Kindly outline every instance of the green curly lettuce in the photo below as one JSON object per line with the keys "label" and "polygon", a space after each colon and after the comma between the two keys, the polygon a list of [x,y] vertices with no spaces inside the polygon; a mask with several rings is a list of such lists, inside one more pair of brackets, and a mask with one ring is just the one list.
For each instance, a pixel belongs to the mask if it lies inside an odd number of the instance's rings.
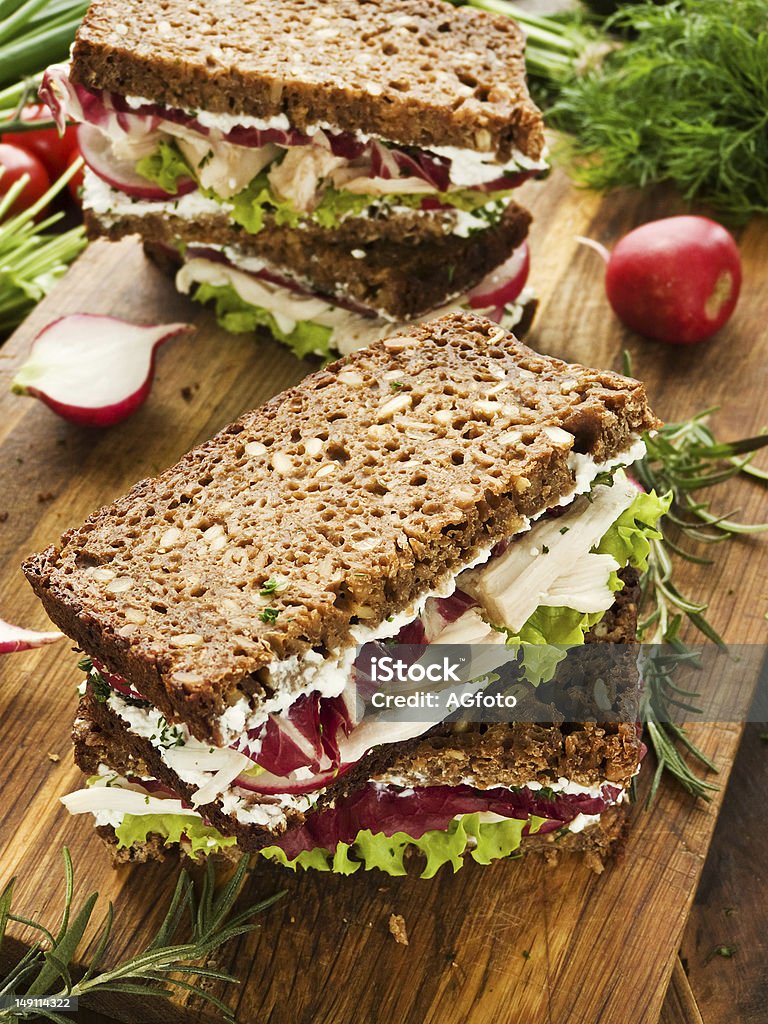
{"label": "green curly lettuce", "polygon": [[595,553],[611,555],[621,565],[630,565],[642,572],[647,570],[651,539],[662,539],[662,534],[657,528],[658,520],[669,511],[672,500],[672,492],[659,497],[655,491],[638,493],[632,504],[624,511],[612,525],[595,548]]}
{"label": "green curly lettuce", "polygon": [[407,875],[405,859],[408,852],[419,851],[427,862],[420,874],[420,878],[432,878],[443,865],[450,864],[455,872],[462,868],[466,852],[478,863],[486,865],[516,853],[521,844],[524,827],[528,824],[530,834],[536,833],[546,819],[535,816],[487,823],[481,822],[479,812],[454,819],[446,830],[430,830],[417,840],[402,831],[389,836],[367,830],[360,831],[352,844],[340,843],[334,851],[317,848],[303,852],[291,860],[279,846],[262,849],[261,854],[295,871],[298,867],[342,874],[351,874],[363,867],[366,871],[376,869],[393,876]]}
{"label": "green curly lettuce", "polygon": [[[407,875],[405,857],[414,851],[419,851],[427,861],[419,877],[432,878],[443,865],[450,864],[455,874],[463,866],[465,852],[483,866],[515,854],[520,846],[526,824],[529,834],[536,834],[547,819],[533,815],[525,819],[507,819],[496,822],[482,822],[478,812],[460,816],[452,821],[446,830],[430,830],[417,839],[402,831],[389,836],[362,829],[351,844],[339,843],[334,852],[320,847],[302,853],[290,860],[283,849],[276,846],[261,849],[261,855],[294,871],[299,868],[349,875],[361,869],[381,871],[392,876]],[[236,844],[236,837],[226,837],[200,819],[189,815],[163,814],[127,815],[115,830],[119,849],[146,841],[151,834],[163,837],[167,846],[183,839],[191,846],[191,854],[217,853]]]}
{"label": "green curly lettuce", "polygon": [[180,179],[194,177],[193,172],[175,143],[167,140],[161,140],[156,151],[138,161],[135,166],[136,173],[159,186],[171,195],[177,194]]}
{"label": "green curly lettuce", "polygon": [[192,855],[199,853],[207,854],[220,852],[228,847],[236,846],[237,838],[224,836],[216,829],[205,824],[201,818],[191,815],[166,813],[162,814],[133,815],[126,812],[121,823],[115,829],[119,849],[127,848],[147,840],[150,834],[163,837],[167,846],[178,843],[183,839],[190,846]]}
{"label": "green curly lettuce", "polygon": [[[395,207],[421,208],[423,194],[389,194],[385,196],[354,193],[328,186],[315,208],[307,214],[297,210],[292,203],[275,195],[269,184],[267,171],[262,171],[246,188],[230,199],[223,200],[210,189],[203,190],[204,195],[220,203],[225,202],[231,206],[231,219],[253,235],[262,231],[266,215],[271,214],[278,225],[297,227],[303,219],[308,219],[326,229],[336,229],[347,217],[360,217],[373,206],[386,210]],[[485,193],[470,189],[461,189],[437,194],[429,197],[456,208],[471,213],[489,224],[496,224],[505,210],[505,200],[511,192]]]}
{"label": "green curly lettuce", "polygon": [[324,358],[330,358],[332,328],[310,321],[298,321],[290,332],[282,330],[273,315],[266,309],[252,305],[243,300],[231,285],[212,285],[201,282],[194,290],[191,297],[199,303],[214,302],[217,322],[226,330],[232,333],[254,332],[258,327],[266,327],[275,338],[288,345],[297,357],[303,358],[309,355],[318,355]]}

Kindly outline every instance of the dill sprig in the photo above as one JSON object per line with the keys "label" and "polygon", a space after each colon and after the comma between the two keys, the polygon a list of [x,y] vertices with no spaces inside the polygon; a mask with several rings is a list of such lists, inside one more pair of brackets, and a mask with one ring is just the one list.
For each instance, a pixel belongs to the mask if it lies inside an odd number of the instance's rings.
{"label": "dill sprig", "polygon": [[[167,998],[175,991],[191,991],[217,1008],[227,1020],[235,1020],[231,1010],[220,999],[195,982],[209,979],[238,984],[233,976],[204,965],[205,958],[224,943],[259,926],[252,919],[282,896],[283,891],[233,914],[233,907],[241,888],[248,865],[248,856],[243,856],[230,879],[217,891],[214,863],[208,860],[199,896],[187,871],[181,870],[167,913],[154,938],[142,952],[118,965],[98,970],[108,949],[113,923],[113,907],[110,901],[99,929],[92,958],[82,975],[76,978],[70,967],[92,917],[99,893],[92,893],[79,908],[73,909],[74,873],[70,852],[64,847],[65,897],[62,919],[56,936],[41,923],[11,912],[15,878],[10,881],[0,896],[0,945],[10,921],[34,929],[41,937],[0,982],[0,994],[6,997],[77,996],[86,1006],[90,996],[106,992],[119,992],[145,998]],[[71,1024],[66,1014],[39,1007],[0,1009],[0,1022],[42,1018],[62,1024]],[[186,918],[189,937],[183,943],[175,940]]]}
{"label": "dill sprig", "polygon": [[768,212],[768,135],[765,112],[768,108],[768,27],[765,0],[676,0],[659,6],[649,2],[625,5],[605,26],[630,38],[582,75],[576,67],[548,114],[549,124],[572,135],[563,150],[580,182],[597,189],[672,182],[686,199],[703,200],[732,221],[745,221],[752,212]]}

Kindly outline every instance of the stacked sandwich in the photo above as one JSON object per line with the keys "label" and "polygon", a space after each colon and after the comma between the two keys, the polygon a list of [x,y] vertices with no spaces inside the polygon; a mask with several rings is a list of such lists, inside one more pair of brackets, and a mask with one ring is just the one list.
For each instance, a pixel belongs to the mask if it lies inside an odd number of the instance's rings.
{"label": "stacked sandwich", "polygon": [[465,850],[481,862],[556,841],[602,854],[621,831],[626,791],[640,763],[636,672],[599,676],[605,721],[461,723],[394,720],[360,702],[360,657],[370,644],[501,645],[543,705],[548,699],[547,646],[633,642],[637,585],[664,502],[631,486],[621,469],[643,454],[642,433],[657,425],[640,382],[535,354],[490,320],[458,312],[382,341],[326,368],[237,421],[156,478],[144,481],[25,564],[25,572],[52,619],[82,649],[87,677],[75,727],[76,760],[91,777],[86,787],[64,799],[71,813],[93,813],[99,831],[121,858],[145,859],[176,843],[191,854],[258,849],[285,864],[351,872],[363,865],[402,874],[409,849],[424,854],[426,875],[448,862],[460,867]]}
{"label": "stacked sandwich", "polygon": [[528,213],[512,200],[518,185],[544,170],[542,123],[526,89],[522,33],[511,20],[433,0],[240,0],[223,8],[213,0],[164,0],[158,7],[139,0],[95,0],[78,33],[70,65],[50,68],[41,91],[60,122],[75,120],[86,167],[83,207],[90,234],[115,239],[138,233],[154,256],[177,269],[176,286],[196,300],[214,305],[219,322],[231,332],[265,328],[300,355],[352,351],[436,310],[476,309],[520,333],[532,316],[535,303],[526,285]]}

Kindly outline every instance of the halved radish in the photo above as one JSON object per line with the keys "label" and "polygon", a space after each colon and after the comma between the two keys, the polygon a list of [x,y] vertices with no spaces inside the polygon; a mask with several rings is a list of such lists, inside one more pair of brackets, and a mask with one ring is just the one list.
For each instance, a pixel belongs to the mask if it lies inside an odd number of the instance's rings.
{"label": "halved radish", "polygon": [[530,257],[527,243],[523,242],[506,261],[486,276],[467,296],[469,304],[473,309],[496,309],[514,302],[525,286],[530,268]]}
{"label": "halved radish", "polygon": [[80,426],[101,427],[113,425],[135,412],[147,398],[152,384],[157,348],[172,337],[193,331],[192,325],[180,323],[154,326],[141,326],[111,317],[88,314],[74,314],[59,319],[44,327],[33,342],[29,360],[20,367],[12,383],[12,390],[18,394],[27,394],[39,398],[57,414]]}
{"label": "halved radish", "polygon": [[179,179],[176,193],[170,193],[138,174],[132,160],[116,160],[112,153],[112,147],[109,137],[98,128],[88,124],[80,124],[77,130],[78,145],[81,153],[88,167],[100,178],[115,189],[135,198],[150,200],[166,200],[172,195],[178,197],[191,192],[197,188],[197,183],[191,178]]}

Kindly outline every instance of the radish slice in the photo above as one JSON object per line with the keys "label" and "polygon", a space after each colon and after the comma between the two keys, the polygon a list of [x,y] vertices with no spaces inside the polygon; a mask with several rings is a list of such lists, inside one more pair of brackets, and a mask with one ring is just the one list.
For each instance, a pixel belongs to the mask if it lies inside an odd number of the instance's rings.
{"label": "radish slice", "polygon": [[468,293],[468,303],[474,309],[501,308],[514,302],[525,286],[530,268],[530,257],[527,243],[523,242],[513,253],[511,257],[485,277],[475,288]]}
{"label": "radish slice", "polygon": [[100,178],[112,187],[132,197],[149,200],[166,200],[172,195],[179,197],[197,189],[197,183],[191,178],[179,179],[176,192],[172,193],[149,181],[136,172],[133,161],[129,160],[117,160],[112,153],[112,145],[109,137],[99,129],[91,125],[81,123],[77,130],[78,145],[81,153],[88,167]]}
{"label": "radish slice", "polygon": [[0,619],[0,654],[4,654],[33,649],[63,639],[63,634],[59,632],[39,632],[19,627]]}
{"label": "radish slice", "polygon": [[135,412],[148,396],[152,384],[157,347],[173,337],[193,331],[192,325],[180,323],[154,326],[141,326],[111,317],[88,314],[76,314],[60,318],[43,328],[33,342],[29,360],[19,369],[12,383],[12,390],[18,394],[28,394],[40,399],[60,416],[80,426],[103,427],[115,424]]}

